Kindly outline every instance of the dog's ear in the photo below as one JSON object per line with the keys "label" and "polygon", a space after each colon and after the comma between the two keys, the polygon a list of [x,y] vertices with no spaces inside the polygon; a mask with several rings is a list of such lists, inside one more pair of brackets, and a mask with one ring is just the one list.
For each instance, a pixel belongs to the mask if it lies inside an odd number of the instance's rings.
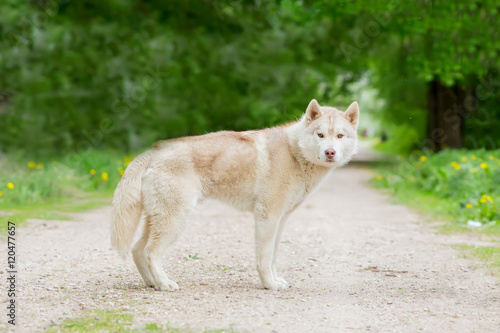
{"label": "dog's ear", "polygon": [[355,129],[357,129],[358,125],[359,115],[359,106],[357,102],[355,100],[347,109],[344,115],[347,120],[352,124]]}
{"label": "dog's ear", "polygon": [[306,121],[308,124],[318,118],[322,116],[323,114],[321,110],[320,106],[316,100],[317,99],[312,99],[308,106],[306,110]]}

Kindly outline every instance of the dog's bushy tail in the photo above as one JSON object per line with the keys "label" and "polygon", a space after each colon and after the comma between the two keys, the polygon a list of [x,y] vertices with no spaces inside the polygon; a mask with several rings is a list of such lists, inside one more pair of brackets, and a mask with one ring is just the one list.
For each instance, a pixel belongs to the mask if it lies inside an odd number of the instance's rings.
{"label": "dog's bushy tail", "polygon": [[134,159],[128,166],[114,193],[112,204],[111,233],[111,241],[112,247],[118,251],[122,257],[126,257],[130,249],[133,238],[141,217],[142,210],[141,179],[143,174],[149,165],[151,158],[150,152],[145,152]]}

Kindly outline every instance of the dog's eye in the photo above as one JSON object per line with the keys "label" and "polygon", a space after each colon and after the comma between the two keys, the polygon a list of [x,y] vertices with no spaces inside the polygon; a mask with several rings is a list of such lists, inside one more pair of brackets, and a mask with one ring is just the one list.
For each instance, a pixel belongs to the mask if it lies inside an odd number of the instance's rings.
{"label": "dog's eye", "polygon": [[341,134],[338,134],[337,136],[339,139],[343,137],[345,135]]}
{"label": "dog's eye", "polygon": [[317,133],[317,134],[319,138],[323,138],[325,136],[321,133]]}

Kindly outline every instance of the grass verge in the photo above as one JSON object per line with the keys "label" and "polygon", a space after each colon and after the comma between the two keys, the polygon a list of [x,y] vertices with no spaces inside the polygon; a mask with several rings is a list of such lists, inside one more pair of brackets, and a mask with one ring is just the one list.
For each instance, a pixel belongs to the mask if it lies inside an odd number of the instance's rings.
{"label": "grass verge", "polygon": [[46,158],[42,160],[33,160],[20,156],[0,157],[0,215],[3,219],[22,223],[28,218],[57,219],[69,219],[65,213],[85,210],[98,207],[109,203],[113,191],[133,156],[125,156],[121,153],[92,150],[81,155]]}
{"label": "grass verge", "polygon": [[[486,237],[494,241],[500,239],[500,150],[491,151],[481,150],[446,150],[435,154],[421,153],[408,157],[400,158],[396,163],[386,164],[380,164],[375,167],[377,174],[371,181],[376,187],[385,189],[400,202],[414,209],[429,215],[432,219],[444,222],[440,228],[440,232],[451,233],[472,233]],[[477,247],[466,251],[469,256],[483,258],[490,254],[487,258],[493,271],[500,272],[500,256],[498,256],[499,247]]]}
{"label": "grass verge", "polygon": [[15,222],[18,225],[24,223],[28,218],[60,220],[70,220],[73,218],[67,213],[79,212],[101,207],[106,205],[111,204],[112,190],[97,192],[85,192],[73,193],[71,197],[56,199],[50,199],[44,202],[37,203],[30,205],[13,205],[8,209],[0,210],[0,217],[4,222],[0,231],[0,235],[7,229],[7,221]]}
{"label": "grass verge", "polygon": [[[403,203],[448,222],[444,229],[448,231],[476,232],[493,236],[500,236],[500,210],[498,205],[500,198],[500,150],[493,151],[477,150],[473,151],[457,150],[447,150],[439,153],[402,158],[394,164],[382,164],[376,167],[377,175],[372,179],[372,183],[377,187],[385,189]],[[469,221],[480,222],[481,227],[471,227]]]}
{"label": "grass verge", "polygon": [[[97,309],[83,315],[83,316],[73,319],[66,319],[63,323],[53,325],[46,330],[46,333],[53,333],[60,332],[64,333],[75,332],[130,332],[134,331],[141,332],[149,332],[186,333],[193,332],[192,330],[175,328],[166,325],[154,323],[150,323],[140,326],[133,326],[133,315],[117,310],[107,310]],[[236,332],[231,329],[220,329],[216,330],[205,330],[204,333],[211,333]]]}
{"label": "grass verge", "polygon": [[144,332],[181,332],[167,327],[163,327],[154,323],[148,324],[142,327],[133,327],[132,321],[134,316],[115,310],[94,310],[81,317],[74,319],[67,319],[61,324],[52,326],[48,328],[47,333],[64,332],[129,332],[133,330]]}
{"label": "grass verge", "polygon": [[474,259],[479,260],[485,264],[486,269],[490,271],[494,275],[500,277],[500,247],[476,246],[454,245],[450,245],[450,247],[457,249],[463,254],[465,258]]}

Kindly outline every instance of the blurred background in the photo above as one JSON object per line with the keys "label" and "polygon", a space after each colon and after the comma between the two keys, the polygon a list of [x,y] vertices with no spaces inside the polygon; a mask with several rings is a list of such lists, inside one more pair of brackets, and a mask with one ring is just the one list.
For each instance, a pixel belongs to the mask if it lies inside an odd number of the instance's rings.
{"label": "blurred background", "polygon": [[361,113],[360,135],[382,152],[400,155],[397,165],[379,167],[374,183],[394,190],[406,188],[447,199],[475,219],[488,223],[498,220],[498,212],[494,203],[500,182],[499,160],[500,128],[499,26],[497,16],[500,7],[496,1],[278,1],[42,0],[34,1],[2,0],[0,8],[0,205],[9,208],[79,195],[83,192],[111,191],[134,155],[158,140],[222,130],[245,130],[277,125],[300,117],[311,98],[344,110],[354,99],[360,103]]}

